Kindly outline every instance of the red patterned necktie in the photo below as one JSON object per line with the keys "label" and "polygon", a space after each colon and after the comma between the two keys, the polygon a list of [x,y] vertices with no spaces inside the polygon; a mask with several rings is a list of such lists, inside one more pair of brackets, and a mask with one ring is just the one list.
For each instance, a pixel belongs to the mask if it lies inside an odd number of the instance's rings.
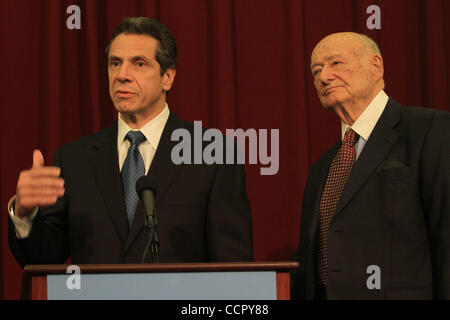
{"label": "red patterned necktie", "polygon": [[320,202],[319,211],[319,239],[318,262],[318,267],[319,279],[322,285],[327,286],[327,277],[328,265],[327,261],[328,253],[328,234],[333,216],[345,185],[348,180],[354,163],[356,158],[355,143],[358,136],[352,129],[348,129],[344,137],[343,142],[341,147],[332,161],[326,181],[323,190]]}

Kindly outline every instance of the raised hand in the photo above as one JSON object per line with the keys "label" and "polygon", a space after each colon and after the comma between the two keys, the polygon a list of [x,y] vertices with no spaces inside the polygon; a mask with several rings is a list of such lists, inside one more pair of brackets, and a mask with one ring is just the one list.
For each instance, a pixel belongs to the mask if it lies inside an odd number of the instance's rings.
{"label": "raised hand", "polygon": [[30,169],[21,171],[19,177],[16,190],[15,215],[21,218],[30,215],[35,207],[39,206],[43,207],[55,204],[58,198],[64,195],[65,190],[64,185],[64,180],[59,177],[61,169],[59,167],[51,166],[44,166],[44,159],[40,150],[36,149],[33,153],[33,163]]}

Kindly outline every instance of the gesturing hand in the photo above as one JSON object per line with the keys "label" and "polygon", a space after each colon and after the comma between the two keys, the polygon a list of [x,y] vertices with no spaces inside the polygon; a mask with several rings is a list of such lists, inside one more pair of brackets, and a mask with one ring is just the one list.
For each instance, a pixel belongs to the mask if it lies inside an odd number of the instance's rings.
{"label": "gesturing hand", "polygon": [[36,149],[33,153],[33,164],[30,169],[21,171],[19,177],[16,190],[15,215],[21,218],[30,215],[35,207],[40,206],[49,206],[55,204],[58,198],[64,195],[65,190],[64,185],[64,180],[59,177],[61,169],[59,167],[51,166],[44,166],[44,159],[40,150]]}

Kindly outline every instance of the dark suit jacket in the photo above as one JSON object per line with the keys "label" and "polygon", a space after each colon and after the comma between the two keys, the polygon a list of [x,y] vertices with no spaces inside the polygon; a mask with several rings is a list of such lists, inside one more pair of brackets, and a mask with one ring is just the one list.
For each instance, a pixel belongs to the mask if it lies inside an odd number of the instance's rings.
{"label": "dark suit jacket", "polygon": [[[107,128],[62,147],[55,154],[54,165],[60,167],[66,190],[65,195],[53,206],[40,210],[36,217],[29,237],[23,240],[16,239],[14,226],[10,220],[9,239],[11,250],[19,264],[54,264],[63,263],[70,257],[72,263],[80,264],[99,263],[140,263],[149,236],[144,226],[144,206],[139,202],[133,224],[129,232],[117,154],[117,123]],[[242,165],[174,165],[171,160],[171,149],[179,142],[170,140],[172,131],[183,127],[193,134],[193,124],[180,120],[171,113],[163,132],[148,174],[151,178],[156,191],[155,206],[158,223],[157,232],[160,240],[159,255],[162,262],[252,261],[253,257],[251,210],[246,193],[245,173]]]}
{"label": "dark suit jacket", "polygon": [[[328,274],[327,297],[331,299],[409,299],[450,298],[450,113],[422,108],[403,107],[391,98],[359,157],[355,163],[350,177],[343,191],[330,227],[328,242]],[[293,298],[315,299],[318,279],[316,268],[318,235],[318,210],[322,189],[332,160],[340,146],[340,142],[325,153],[311,168],[304,193],[298,256],[300,267],[293,275]],[[380,268],[381,288],[369,290],[366,283],[373,272],[367,273],[367,268],[373,264]]]}

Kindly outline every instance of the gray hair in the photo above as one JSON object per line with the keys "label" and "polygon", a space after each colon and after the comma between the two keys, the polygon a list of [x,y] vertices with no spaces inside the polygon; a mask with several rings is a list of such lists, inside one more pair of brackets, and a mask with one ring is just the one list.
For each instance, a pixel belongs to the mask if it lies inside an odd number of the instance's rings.
{"label": "gray hair", "polygon": [[373,53],[382,55],[380,50],[379,47],[376,42],[366,35],[362,34],[358,34],[359,38],[363,45]]}

